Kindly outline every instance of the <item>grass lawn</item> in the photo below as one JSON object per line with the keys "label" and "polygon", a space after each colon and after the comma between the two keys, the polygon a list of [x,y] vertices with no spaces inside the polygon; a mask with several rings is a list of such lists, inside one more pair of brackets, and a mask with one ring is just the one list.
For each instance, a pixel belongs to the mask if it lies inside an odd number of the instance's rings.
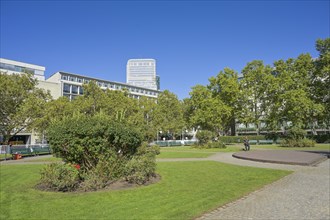
{"label": "grass lawn", "polygon": [[10,154],[0,154],[0,159],[6,159],[4,158],[8,159],[12,158],[12,155]]}
{"label": "grass lawn", "polygon": [[106,191],[83,193],[66,193],[44,192],[33,189],[39,178],[39,172],[43,165],[0,165],[0,219],[191,219],[243,196],[290,173],[289,171],[285,171],[255,168],[238,166],[209,161],[200,162],[159,162],[156,170],[162,177],[161,181],[155,184],[121,191]]}
{"label": "grass lawn", "polygon": [[206,158],[214,154],[215,153],[203,152],[178,152],[172,151],[174,152],[166,151],[161,151],[161,152],[158,156],[157,154],[157,158]]}
{"label": "grass lawn", "polygon": [[227,145],[226,148],[212,148],[208,149],[202,148],[194,148],[190,146],[169,147],[161,147],[161,152],[203,152],[207,153],[226,152],[235,152],[240,151],[243,147],[243,145]]}
{"label": "grass lawn", "polygon": [[51,156],[49,157],[37,157],[29,158],[29,160],[25,160],[25,162],[59,162],[63,160],[60,158],[55,157]]}

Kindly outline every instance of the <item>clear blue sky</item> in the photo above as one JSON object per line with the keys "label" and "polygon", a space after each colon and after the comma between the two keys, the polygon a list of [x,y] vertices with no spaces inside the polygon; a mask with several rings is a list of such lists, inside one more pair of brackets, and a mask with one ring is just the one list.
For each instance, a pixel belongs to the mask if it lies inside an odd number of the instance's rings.
{"label": "clear blue sky", "polygon": [[153,58],[157,60],[157,73],[161,78],[161,90],[167,89],[177,94],[180,99],[188,97],[192,86],[198,84],[207,85],[209,77],[217,75],[222,68],[229,67],[239,72],[251,60],[262,60],[267,64],[272,64],[275,60],[296,57],[302,53],[309,53],[314,57],[318,56],[315,46],[316,39],[329,37],[329,0],[293,1],[68,1],[1,1],[1,20],[0,57],[45,66],[47,77],[60,70],[118,82],[126,82],[126,64],[128,59],[137,58]]}

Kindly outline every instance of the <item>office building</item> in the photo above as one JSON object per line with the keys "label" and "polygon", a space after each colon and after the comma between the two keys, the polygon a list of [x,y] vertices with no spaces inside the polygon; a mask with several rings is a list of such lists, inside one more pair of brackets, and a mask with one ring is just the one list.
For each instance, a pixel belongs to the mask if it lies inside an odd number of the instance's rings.
{"label": "office building", "polygon": [[[53,74],[47,79],[45,79],[45,67],[21,62],[0,58],[0,71],[6,74],[21,74],[28,73],[32,74],[37,80],[37,87],[49,91],[53,98],[56,99],[63,96],[73,100],[78,96],[84,94],[83,87],[82,85],[90,82],[91,81],[95,81],[98,86],[103,89],[127,91],[129,96],[133,98],[138,99],[143,96],[150,98],[157,98],[160,92],[159,90],[132,85],[124,83],[116,82],[111,81],[77,74],[60,71]],[[21,141],[25,144],[32,144],[44,142],[33,132],[29,131],[22,131],[15,136],[15,141]],[[0,143],[2,139],[0,134]]]}
{"label": "office building", "polygon": [[17,74],[26,73],[33,74],[33,76],[37,79],[41,81],[45,81],[45,75],[44,77],[45,67],[37,65],[20,62],[6,59],[2,58],[0,58],[0,70],[5,73],[8,74]]}
{"label": "office building", "polygon": [[132,85],[136,86],[155,90],[159,90],[159,79],[158,77],[158,82],[157,84],[156,65],[156,61],[153,59],[129,59],[127,63],[126,74],[127,78],[126,79],[126,83]]}

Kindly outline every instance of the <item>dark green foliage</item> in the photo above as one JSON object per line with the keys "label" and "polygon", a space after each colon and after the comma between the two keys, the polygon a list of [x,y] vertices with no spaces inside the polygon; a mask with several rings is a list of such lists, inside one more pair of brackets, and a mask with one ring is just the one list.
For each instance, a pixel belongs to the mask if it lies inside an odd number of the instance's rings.
{"label": "dark green foliage", "polygon": [[[144,143],[141,147],[142,141],[142,135],[135,129],[131,126],[124,123],[118,123],[101,113],[92,116],[88,116],[80,114],[76,114],[72,117],[67,117],[52,123],[48,130],[49,141],[54,153],[63,159],[66,163],[78,165],[80,169],[73,169],[74,173],[69,172],[71,167],[67,165],[58,165],[52,169],[47,169],[42,172],[42,183],[53,190],[64,191],[80,190],[85,191],[98,190],[106,187],[117,180],[124,179],[132,183],[143,184],[147,182],[151,177],[155,176],[156,162],[155,156],[159,153],[159,148],[155,146],[149,147]],[[67,178],[60,180],[62,173],[67,173]],[[51,184],[54,180],[55,184]]]}
{"label": "dark green foliage", "polygon": [[283,138],[285,139],[283,143],[282,142],[282,146],[287,147],[315,147],[315,141],[305,138],[307,133],[306,131],[300,128],[296,127],[293,127],[289,129],[287,135]]}
{"label": "dark green foliage", "polygon": [[[218,138],[220,139],[219,140],[226,144],[233,143],[242,143],[245,136],[222,136]],[[249,140],[264,140],[267,138],[263,135],[251,135],[247,136]]]}
{"label": "dark green foliage", "polygon": [[105,157],[101,155],[99,157],[99,161],[97,165],[91,169],[81,173],[82,181],[79,188],[83,191],[87,191],[96,190],[104,188],[109,185],[113,182],[123,177],[124,171],[125,166],[128,160],[124,157],[118,157],[115,153],[109,157]]}
{"label": "dark green foliage", "polygon": [[53,163],[48,165],[42,169],[41,174],[40,187],[47,189],[51,189],[57,191],[74,191],[78,186],[80,180],[79,178],[79,174],[78,170],[75,166],[67,164],[55,163]]}
{"label": "dark green foliage", "polygon": [[315,147],[315,142],[316,141],[312,140],[305,138],[304,138],[302,139],[297,140],[293,139],[288,139],[284,140],[282,144],[280,145],[283,147]]}
{"label": "dark green foliage", "polygon": [[266,134],[265,137],[267,140],[273,140],[275,143],[280,137],[280,135],[278,133],[274,132],[270,132]]}
{"label": "dark green foliage", "polygon": [[135,153],[138,146],[140,146],[142,139],[140,133],[133,128],[110,120],[107,116],[100,114],[93,116],[86,116],[81,114],[77,114],[72,117],[68,117],[51,125],[48,131],[49,142],[55,154],[64,159],[64,161],[81,165],[82,170],[89,170],[95,168],[99,162],[101,156],[105,159],[109,159],[115,154],[119,156],[131,156]]}
{"label": "dark green foliage", "polygon": [[196,135],[197,140],[198,138],[198,145],[202,145],[206,144],[210,141],[211,141],[214,136],[213,132],[206,130],[201,130],[203,131],[199,131]]}
{"label": "dark green foliage", "polygon": [[303,139],[307,134],[308,133],[304,130],[300,128],[296,127],[291,127],[293,128],[290,128],[287,132],[286,136],[284,138],[287,140],[297,140],[295,141]]}
{"label": "dark green foliage", "polygon": [[318,143],[330,143],[330,134],[320,134],[322,135],[317,135],[309,136],[307,137],[314,140]]}
{"label": "dark green foliage", "polygon": [[134,155],[132,159],[126,164],[125,171],[125,179],[129,182],[131,183],[142,184],[146,183],[150,178],[155,176],[156,162],[156,157],[160,152],[160,150],[158,146],[147,146],[147,144],[143,144],[142,146],[138,148],[138,151],[136,155]]}
{"label": "dark green foliage", "polygon": [[207,148],[226,148],[226,146],[223,142],[219,141],[213,141],[215,142],[210,142],[206,144]]}

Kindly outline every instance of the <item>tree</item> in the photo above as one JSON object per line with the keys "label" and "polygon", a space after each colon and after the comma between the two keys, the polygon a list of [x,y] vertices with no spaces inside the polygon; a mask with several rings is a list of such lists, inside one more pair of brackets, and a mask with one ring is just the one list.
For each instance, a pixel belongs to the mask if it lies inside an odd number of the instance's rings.
{"label": "tree", "polygon": [[23,130],[32,129],[35,121],[39,118],[43,116],[44,112],[43,109],[46,102],[51,98],[50,94],[41,89],[36,88],[37,80],[33,78],[33,76],[29,74],[17,74],[9,75],[5,73],[0,72],[0,112],[1,116],[0,127],[0,132],[4,139],[3,140],[4,143],[8,142],[11,137],[14,136]]}
{"label": "tree", "polygon": [[240,100],[243,106],[241,113],[239,118],[241,122],[246,123],[253,123],[257,129],[257,133],[259,136],[261,123],[265,121],[267,117],[269,110],[270,102],[269,95],[274,88],[274,78],[272,74],[272,67],[263,65],[263,61],[256,60],[247,64],[245,68],[242,71],[244,77],[240,84],[241,93]]}
{"label": "tree", "polygon": [[212,96],[211,90],[204,86],[200,85],[195,85],[190,93],[190,100],[185,100],[187,117],[189,117],[189,125],[193,127],[200,127],[204,130],[207,130],[219,133],[221,131],[226,127],[226,124],[229,119],[231,115],[231,109],[223,103],[221,99]]}
{"label": "tree", "polygon": [[290,122],[292,126],[299,128],[306,126],[310,123],[314,124],[315,118],[323,112],[323,107],[315,102],[310,95],[311,89],[309,85],[310,83],[310,77],[314,70],[313,60],[309,54],[302,54],[296,59],[288,59],[287,61],[279,60],[274,63],[275,74],[278,81],[278,87],[274,95],[273,104],[272,113],[274,121],[278,121],[279,123]]}
{"label": "tree", "polygon": [[315,101],[317,103],[322,105],[325,111],[324,112],[323,117],[320,117],[319,120],[324,122],[327,127],[330,127],[330,91],[329,87],[330,83],[330,37],[325,39],[318,39],[316,42],[316,49],[319,53],[319,57],[314,61],[315,66],[315,70],[312,74],[311,79],[311,96]]}
{"label": "tree", "polygon": [[167,90],[166,90],[159,94],[157,102],[157,105],[154,112],[154,124],[158,133],[158,130],[160,130],[171,135],[175,136],[175,134],[180,134],[182,129],[184,125],[183,114],[183,108],[182,104],[178,99],[176,95]]}
{"label": "tree", "polygon": [[213,97],[217,99],[226,105],[226,109],[230,111],[230,117],[226,117],[229,120],[223,121],[224,126],[223,127],[227,130],[230,126],[231,130],[231,135],[235,135],[236,130],[235,127],[235,121],[237,113],[239,109],[239,102],[238,102],[240,94],[238,79],[238,73],[233,70],[229,68],[225,68],[224,70],[219,73],[216,77],[211,77],[209,80],[210,83],[208,87],[211,91],[213,95]]}

